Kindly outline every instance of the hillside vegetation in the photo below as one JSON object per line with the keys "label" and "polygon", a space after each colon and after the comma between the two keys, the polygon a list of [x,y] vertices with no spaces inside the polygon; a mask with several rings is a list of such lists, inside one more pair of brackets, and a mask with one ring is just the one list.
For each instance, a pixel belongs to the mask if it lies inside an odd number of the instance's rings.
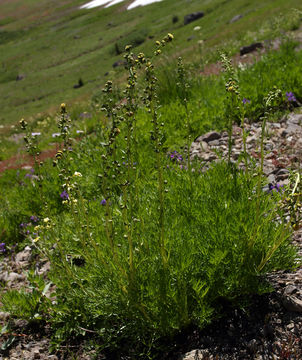
{"label": "hillside vegetation", "polygon": [[[294,270],[302,263],[291,240],[293,230],[300,227],[301,184],[299,170],[292,174],[292,180],[280,191],[263,191],[268,182],[263,170],[264,144],[267,137],[266,123],[299,109],[302,101],[302,52],[294,38],[300,30],[300,13],[289,9],[290,2],[285,6],[283,1],[191,1],[183,9],[183,2],[166,0],[159,4],[129,12],[120,12],[122,5],[103,10],[80,11],[73,8],[84,2],[63,2],[46,10],[48,2],[34,2],[25,9],[12,2],[2,5],[11,20],[4,22],[3,46],[6,56],[16,59],[10,65],[27,76],[18,82],[13,79],[0,83],[8,97],[2,100],[6,126],[14,123],[25,142],[33,167],[7,171],[1,175],[0,255],[5,263],[9,256],[29,245],[36,258],[46,260],[51,270],[42,276],[32,269],[27,274],[27,285],[20,289],[10,289],[4,282],[0,307],[14,318],[26,319],[35,329],[50,328],[53,352],[66,344],[80,343],[97,353],[118,359],[162,359],[168,353],[171,339],[192,328],[201,329],[224,314],[226,306],[246,308],[253,295],[272,291],[265,275],[277,270]],[[191,142],[205,131],[225,130],[228,141],[227,157],[217,154],[218,161],[208,162],[190,156]],[[278,40],[278,50],[272,48],[272,41],[248,63],[234,68],[229,58],[236,53],[241,45],[266,38]],[[247,151],[245,123],[261,122],[259,143],[255,143],[256,159]],[[17,98],[15,86],[25,86],[27,96],[43,96],[39,101],[12,105],[9,101]],[[242,132],[242,148],[236,161],[232,160],[234,126]],[[208,61],[218,61],[224,70],[221,74],[206,76],[201,73]],[[187,26],[182,25],[183,14],[198,10],[206,11],[203,18]],[[55,157],[40,162],[40,149],[47,146],[51,140],[56,146]],[[11,322],[1,327],[7,349],[13,344]],[[106,76],[113,76],[104,83],[104,74],[118,58],[126,63]],[[57,110],[46,115],[32,115],[48,109],[55,105]],[[134,33],[147,38],[136,47]],[[245,17],[231,24],[230,19],[241,12]],[[32,57],[21,56],[22,45]],[[80,78],[85,86],[71,88]],[[119,39],[120,28],[130,30]],[[74,103],[92,95],[88,103]],[[172,14],[179,16],[179,22],[172,23]],[[200,36],[205,42],[197,45]]]}
{"label": "hillside vegetation", "polygon": [[[163,37],[167,32],[173,33],[176,39],[172,48],[165,54],[169,59],[184,55],[198,71],[205,63],[218,60],[217,49],[227,49],[231,55],[239,51],[240,46],[261,40],[278,36],[280,28],[288,30],[296,27],[299,16],[292,8],[301,9],[301,4],[296,0],[283,1],[257,0],[251,2],[244,0],[223,1],[219,0],[189,1],[184,8],[182,0],[169,0],[124,12],[124,3],[106,9],[101,7],[88,10],[78,10],[83,1],[30,1],[25,4],[21,1],[14,0],[1,2],[0,27],[0,90],[2,95],[0,101],[1,110],[0,119],[2,139],[1,152],[3,158],[16,151],[15,141],[9,136],[17,130],[13,128],[23,116],[30,122],[44,121],[49,113],[54,113],[58,103],[64,101],[70,104],[87,102],[103,85],[107,78],[117,78],[119,82],[124,81],[121,72],[122,65],[114,70],[112,64],[123,60],[123,47],[129,43],[137,47],[137,52],[143,51],[150,56],[155,39]],[[183,22],[184,15],[197,11],[204,11],[204,17],[185,26]],[[244,16],[234,23],[230,23],[231,18],[239,14]],[[84,86],[74,89],[81,78]],[[204,40],[203,46],[198,44],[198,40]],[[199,31],[192,30],[197,26],[201,26]],[[282,12],[284,17],[278,18]]]}

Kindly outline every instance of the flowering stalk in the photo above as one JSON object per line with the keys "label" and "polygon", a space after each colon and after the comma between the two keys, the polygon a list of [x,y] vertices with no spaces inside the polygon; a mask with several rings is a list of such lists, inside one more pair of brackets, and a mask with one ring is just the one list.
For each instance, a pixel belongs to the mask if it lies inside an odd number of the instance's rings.
{"label": "flowering stalk", "polygon": [[[150,132],[152,142],[155,155],[155,167],[157,171],[158,180],[159,216],[158,220],[159,226],[159,237],[158,241],[162,263],[162,267],[159,271],[160,275],[160,294],[162,305],[167,303],[166,293],[167,295],[166,287],[168,286],[167,281],[168,253],[167,253],[165,235],[165,208],[164,193],[168,191],[168,190],[164,188],[167,181],[164,180],[163,171],[163,149],[164,135],[163,131],[164,123],[159,123],[158,108],[158,101],[156,93],[156,89],[157,79],[155,75],[154,66],[150,60],[146,60],[145,72],[146,86],[144,92],[144,96],[143,100],[151,117],[152,129]],[[173,40],[173,34],[169,34],[160,42],[156,41],[157,49],[154,54],[158,56],[161,52],[160,47],[165,46],[165,44]],[[166,322],[166,317],[163,312],[161,321],[164,328]]]}
{"label": "flowering stalk", "polygon": [[112,97],[112,81],[107,81],[107,82],[103,90],[105,101],[102,107],[102,111],[104,111],[110,124],[108,132],[106,136],[104,147],[106,153],[102,155],[103,171],[104,169],[103,175],[99,175],[102,182],[102,191],[104,198],[101,205],[106,207],[105,219],[105,229],[107,238],[108,238],[113,256],[115,257],[114,238],[115,233],[114,228],[112,212],[112,207],[110,206],[110,202],[113,197],[114,193],[115,181],[119,174],[119,169],[120,165],[117,159],[117,149],[116,138],[121,131],[118,127],[120,120],[117,115],[118,108],[114,105]]}
{"label": "flowering stalk", "polygon": [[[137,158],[136,120],[135,116],[137,109],[137,105],[136,100],[137,96],[136,91],[137,77],[136,73],[137,71],[136,66],[140,62],[135,59],[134,55],[131,51],[131,46],[127,45],[125,48],[126,52],[125,56],[126,64],[126,68],[128,72],[127,84],[124,93],[126,100],[123,106],[124,110],[124,117],[123,117],[126,129],[126,134],[125,138],[126,142],[126,172],[125,181],[122,186],[123,188],[123,203],[122,207],[124,220],[124,228],[125,230],[124,237],[127,241],[129,245],[129,265],[130,287],[133,292],[136,286],[135,281],[134,247],[133,241],[135,228],[134,217],[135,201],[139,198],[134,196],[136,188],[135,185],[135,174],[136,170],[134,158]],[[141,62],[144,57],[143,53],[140,58]]]}
{"label": "flowering stalk", "polygon": [[26,135],[24,136],[24,140],[27,151],[32,157],[34,161],[34,170],[36,174],[37,178],[39,195],[42,203],[43,201],[42,182],[43,178],[41,170],[43,163],[39,161],[38,157],[39,157],[40,152],[37,145],[37,136],[42,135],[38,132],[34,133],[29,131],[28,128],[28,123],[23,119],[21,119],[20,123],[21,129],[26,131]]}
{"label": "flowering stalk", "polygon": [[178,59],[178,81],[177,85],[179,89],[179,96],[182,103],[185,108],[186,116],[185,126],[187,131],[187,167],[189,172],[189,176],[191,189],[192,191],[192,171],[190,155],[190,151],[192,140],[191,134],[192,130],[191,127],[189,110],[188,109],[189,85],[186,81],[186,75],[185,70],[182,59],[180,56]]}
{"label": "flowering stalk", "polygon": [[257,192],[258,203],[257,207],[256,220],[256,224],[258,223],[260,214],[260,202],[262,187],[263,174],[264,160],[264,142],[266,127],[266,123],[273,109],[274,102],[281,96],[281,90],[276,88],[272,91],[271,90],[265,99],[264,98],[265,106],[265,111],[263,117],[261,118],[262,122],[261,138],[260,143],[260,164],[258,173]]}
{"label": "flowering stalk", "polygon": [[265,104],[265,109],[264,116],[261,118],[262,122],[261,138],[260,143],[260,154],[261,154],[259,171],[258,184],[258,197],[260,197],[262,178],[263,174],[264,160],[264,142],[266,127],[266,123],[273,109],[274,102],[279,98],[281,97],[281,90],[276,88],[274,90],[270,92],[264,100]]}
{"label": "flowering stalk", "polygon": [[[231,159],[231,155],[233,142],[232,138],[233,120],[238,120],[239,116],[238,115],[238,98],[240,97],[239,88],[239,82],[235,74],[234,69],[229,58],[223,52],[221,55],[222,64],[225,72],[226,82],[225,86],[227,94],[226,111],[227,124],[228,138],[228,162],[230,163]],[[243,126],[243,122],[241,118],[241,122]]]}

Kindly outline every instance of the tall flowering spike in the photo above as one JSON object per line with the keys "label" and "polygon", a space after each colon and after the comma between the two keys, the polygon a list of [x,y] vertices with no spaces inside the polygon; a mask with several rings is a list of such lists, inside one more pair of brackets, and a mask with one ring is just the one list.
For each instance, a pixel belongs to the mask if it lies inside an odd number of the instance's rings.
{"label": "tall flowering spike", "polygon": [[174,38],[173,34],[169,33],[168,33],[165,39],[167,42],[171,42]]}
{"label": "tall flowering spike", "polygon": [[25,130],[26,129],[28,124],[27,123],[23,118],[22,118],[19,123],[20,123],[22,131],[23,130]]}
{"label": "tall flowering spike", "polygon": [[132,45],[126,45],[125,47],[125,51],[130,52],[131,48],[132,50]]}

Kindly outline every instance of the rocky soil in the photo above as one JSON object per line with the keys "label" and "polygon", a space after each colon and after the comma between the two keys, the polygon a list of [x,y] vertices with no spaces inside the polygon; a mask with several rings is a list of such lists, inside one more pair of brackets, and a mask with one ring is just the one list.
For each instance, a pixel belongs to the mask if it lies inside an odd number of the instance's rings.
{"label": "rocky soil", "polygon": [[[273,293],[262,297],[255,297],[249,313],[230,309],[225,318],[218,321],[201,334],[191,335],[186,340],[196,344],[196,349],[183,354],[180,358],[184,360],[217,359],[252,359],[259,360],[282,359],[290,359],[295,360],[302,359],[302,266],[294,272],[278,272],[268,275],[268,279],[275,289]],[[289,183],[290,170],[301,169],[302,155],[302,114],[296,114],[292,113],[279,122],[267,123],[265,145],[264,172],[268,179],[268,185],[263,188],[264,191],[276,191]],[[228,133],[210,132],[199,137],[191,145],[191,158],[197,157],[209,164],[213,161],[218,161],[221,157],[226,158],[228,153]],[[247,151],[251,158],[258,164],[260,157],[260,145],[261,123],[246,124],[245,129],[248,133],[247,142]],[[233,127],[233,141],[232,160],[237,161],[243,149],[241,127]],[[302,257],[302,228],[294,232],[293,241],[299,250],[299,256]]]}
{"label": "rocky soil", "polygon": [[[228,304],[222,304],[225,309],[225,317],[216,321],[210,326],[204,330],[190,329],[177,338],[169,346],[170,350],[161,359],[189,360],[212,359],[251,359],[260,360],[281,359],[302,360],[302,266],[294,272],[283,271],[269,274],[268,278],[275,290],[270,294],[252,297],[252,304],[248,311],[240,309],[234,309]],[[268,179],[268,184],[262,191],[276,191],[283,185],[288,184],[290,171],[296,169],[301,169],[302,155],[302,114],[291,113],[279,122],[267,123],[265,145],[264,172]],[[30,329],[25,321],[14,321],[15,331],[15,340],[12,346],[5,352],[0,353],[0,360],[9,359],[13,360],[26,359],[63,359],[66,354],[66,348],[55,354],[49,354],[50,337],[48,329]],[[26,247],[23,251],[13,256],[7,257],[0,263],[0,282],[7,288],[19,288],[28,285],[25,278],[24,271],[34,264],[37,272],[46,276],[49,269],[49,262],[34,257],[31,247]],[[227,157],[228,149],[228,137],[227,133],[210,132],[198,137],[192,144],[190,151],[192,159],[196,157],[201,160],[205,168],[212,162]],[[261,123],[246,124],[247,138],[247,151],[252,159],[257,163],[260,157],[259,144],[261,129]],[[233,131],[233,143],[232,160],[237,161],[243,149],[241,128],[234,126]],[[298,247],[300,257],[302,253],[302,228],[294,232],[293,241]],[[92,353],[84,355],[80,349],[75,359],[93,359]],[[0,324],[2,325],[9,320],[9,314],[0,312]],[[3,334],[1,342],[7,340],[8,335]],[[99,359],[105,359],[100,355]]]}

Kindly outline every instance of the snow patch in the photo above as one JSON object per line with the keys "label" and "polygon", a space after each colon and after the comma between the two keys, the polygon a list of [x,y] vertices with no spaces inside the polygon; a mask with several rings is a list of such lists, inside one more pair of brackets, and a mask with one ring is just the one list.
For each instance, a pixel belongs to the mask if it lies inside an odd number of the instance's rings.
{"label": "snow patch", "polygon": [[163,0],[136,0],[126,8],[128,9],[126,10],[130,10],[138,6],[144,6],[155,2],[159,2]]}
{"label": "snow patch", "polygon": [[90,9],[95,7],[104,5],[111,2],[110,0],[94,0],[84,5],[80,6],[80,9]]}
{"label": "snow patch", "polygon": [[[125,0],[93,0],[81,6],[80,5],[80,9],[90,9],[96,7],[105,5],[106,8],[124,1]],[[163,0],[136,0],[130,4],[127,8],[127,10],[130,10],[136,7],[140,6],[144,6],[155,2],[159,2]]]}

